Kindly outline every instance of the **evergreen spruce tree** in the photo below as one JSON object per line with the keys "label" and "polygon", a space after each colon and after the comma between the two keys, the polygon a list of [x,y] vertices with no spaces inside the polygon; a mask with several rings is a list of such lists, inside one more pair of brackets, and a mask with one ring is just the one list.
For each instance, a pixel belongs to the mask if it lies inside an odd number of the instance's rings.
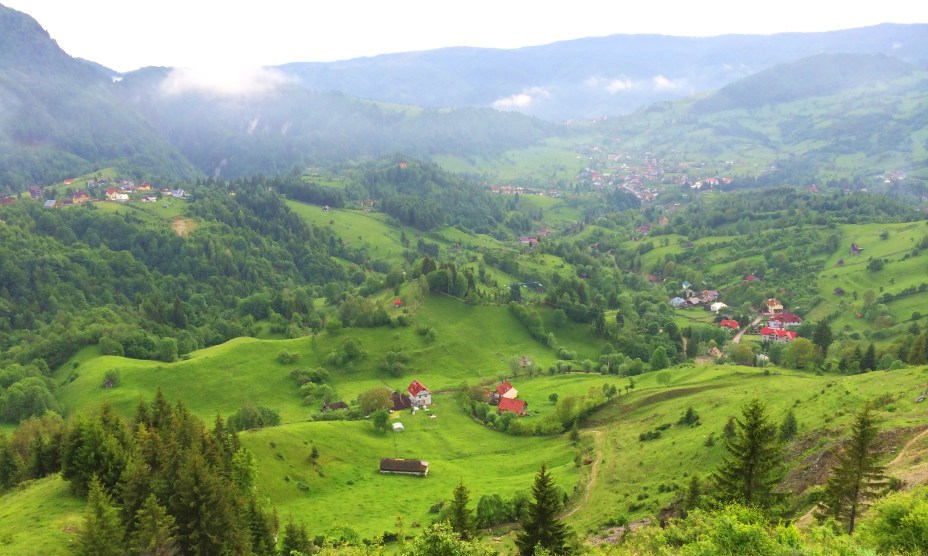
{"label": "evergreen spruce tree", "polygon": [[768,508],[776,502],[778,497],[774,491],[783,474],[781,446],[777,439],[777,428],[767,418],[764,404],[755,399],[742,407],[742,417],[735,420],[736,429],[734,437],[724,439],[727,454],[718,468],[711,476],[717,490],[717,497],[724,502],[735,502],[764,509]]}
{"label": "evergreen spruce tree", "polygon": [[474,511],[467,507],[469,500],[469,490],[462,482],[455,488],[453,498],[449,508],[448,520],[452,528],[461,540],[471,540],[476,537],[476,523]]}
{"label": "evergreen spruce tree", "polygon": [[156,497],[152,493],[145,500],[134,516],[134,527],[129,539],[129,553],[138,556],[174,556],[180,554],[176,539],[176,529],[174,519],[163,506],[159,504]]}
{"label": "evergreen spruce tree", "polygon": [[870,498],[874,497],[879,489],[886,485],[882,467],[876,463],[877,455],[874,450],[878,432],[873,414],[868,404],[857,413],[851,431],[851,436],[840,456],[826,484],[823,500],[819,505],[819,517],[832,517],[844,524],[849,534],[853,534],[858,516]]}
{"label": "evergreen spruce tree", "polygon": [[294,553],[309,556],[313,550],[313,545],[310,539],[305,524],[301,521],[298,525],[291,514],[284,529],[283,538],[281,542],[281,556],[290,556]]}
{"label": "evergreen spruce tree", "polygon": [[693,474],[690,479],[683,500],[682,504],[685,511],[689,512],[699,507],[700,501],[702,494],[702,488],[701,481],[698,475]]}
{"label": "evergreen spruce tree", "polygon": [[790,409],[779,427],[778,435],[781,442],[786,442],[792,439],[797,434],[798,426],[795,415],[792,409]]}
{"label": "evergreen spruce tree", "polygon": [[860,361],[860,369],[862,372],[869,371],[875,371],[877,362],[875,352],[875,345],[871,342],[868,347],[866,351],[862,357]]}
{"label": "evergreen spruce tree", "polygon": [[817,347],[822,357],[826,357],[829,347],[833,341],[833,337],[831,329],[826,319],[822,319],[818,324],[813,332],[812,340],[813,344]]}
{"label": "evergreen spruce tree", "polygon": [[119,556],[125,553],[122,542],[123,538],[123,528],[118,515],[118,510],[96,476],[91,476],[88,487],[88,500],[84,517],[84,522],[77,536],[76,547],[76,553],[80,556]]}
{"label": "evergreen spruce tree", "polygon": [[535,479],[532,490],[533,498],[529,505],[528,514],[522,521],[522,531],[517,535],[516,543],[520,556],[532,556],[535,552],[536,547],[540,547],[555,555],[568,554],[568,531],[565,524],[558,519],[557,514],[561,507],[561,503],[558,492],[547,469],[543,464]]}
{"label": "evergreen spruce tree", "polygon": [[923,365],[928,363],[928,329],[916,337],[908,351],[907,362],[912,365]]}
{"label": "evergreen spruce tree", "polygon": [[5,435],[0,435],[0,493],[16,485],[22,479],[24,467],[22,460],[19,454]]}

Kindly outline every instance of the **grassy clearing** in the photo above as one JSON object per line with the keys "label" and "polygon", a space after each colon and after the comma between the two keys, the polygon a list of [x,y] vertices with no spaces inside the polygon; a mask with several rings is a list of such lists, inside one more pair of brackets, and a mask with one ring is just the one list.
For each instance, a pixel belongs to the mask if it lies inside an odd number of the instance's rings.
{"label": "grassy clearing", "polygon": [[[372,254],[379,258],[397,262],[402,260],[403,245],[400,240],[403,227],[387,222],[388,216],[382,213],[360,211],[348,209],[331,209],[325,212],[320,207],[294,201],[287,201],[288,206],[308,223],[321,227],[327,227],[337,234],[347,244],[353,247],[367,247]],[[406,230],[409,241],[414,241],[415,232]]]}
{"label": "grassy clearing", "polygon": [[[577,471],[573,464],[573,452],[564,438],[514,437],[492,431],[464,416],[450,396],[436,396],[431,412],[403,413],[394,417],[406,427],[403,433],[376,433],[368,422],[336,422],[300,423],[243,434],[243,441],[260,461],[259,489],[274,501],[282,518],[289,515],[306,519],[312,533],[317,534],[337,525],[347,525],[366,536],[394,530],[395,517],[402,514],[410,531],[416,533],[415,524],[428,525],[435,516],[429,513],[429,506],[442,500],[450,500],[454,488],[460,481],[469,487],[474,504],[480,496],[496,493],[508,499],[518,490],[529,491],[534,475],[543,461],[551,468],[559,486],[570,493],[577,479]],[[421,478],[379,474],[380,458],[394,456],[419,459],[431,462],[428,478]],[[315,446],[320,456],[315,466],[310,463],[309,455]]]}
{"label": "grassy clearing", "polygon": [[[601,431],[599,447],[603,456],[600,480],[591,493],[590,504],[577,511],[575,525],[582,529],[595,530],[608,518],[620,515],[636,518],[655,514],[659,508],[682,494],[690,473],[696,472],[703,478],[718,465],[724,452],[722,438],[724,426],[729,416],[739,415],[741,406],[752,397],[759,397],[766,403],[771,420],[779,423],[789,408],[793,408],[799,423],[799,438],[787,449],[797,451],[799,462],[792,471],[789,484],[799,493],[820,477],[821,470],[814,467],[814,459],[845,434],[856,410],[867,400],[875,401],[882,431],[924,425],[922,409],[913,402],[928,381],[928,367],[912,368],[895,372],[878,372],[848,377],[811,375],[775,369],[768,377],[755,369],[707,366],[666,370],[672,378],[666,387],[658,383],[661,373],[649,373],[636,378],[636,387],[630,395],[624,395],[597,415],[591,428]],[[638,435],[666,423],[675,424],[690,405],[699,413],[702,424],[698,427],[672,426],[655,440],[641,442]],[[710,433],[716,441],[714,446],[705,446]]]}
{"label": "grassy clearing", "polygon": [[49,556],[66,555],[74,553],[69,547],[83,519],[84,501],[70,494],[67,483],[58,476],[51,476],[46,478],[25,483],[16,489],[0,496],[0,553],[21,556]]}

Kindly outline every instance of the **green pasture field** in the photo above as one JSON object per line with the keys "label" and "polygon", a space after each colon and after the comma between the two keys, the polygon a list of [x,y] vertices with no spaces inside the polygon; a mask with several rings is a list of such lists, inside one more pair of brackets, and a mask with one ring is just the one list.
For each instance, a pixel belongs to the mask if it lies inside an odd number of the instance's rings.
{"label": "green pasture field", "polygon": [[[306,421],[317,411],[323,400],[309,406],[303,404],[296,384],[289,376],[292,369],[324,367],[331,373],[330,383],[342,400],[352,400],[365,390],[380,384],[402,389],[415,377],[434,390],[446,390],[462,384],[494,380],[509,373],[509,358],[526,354],[546,369],[557,360],[555,350],[532,339],[506,306],[483,306],[469,305],[448,297],[433,294],[413,312],[413,326],[390,329],[346,329],[334,336],[327,333],[290,340],[261,340],[243,337],[190,354],[189,359],[168,363],[96,355],[96,347],[85,348],[74,360],[79,366],[65,365],[53,376],[60,385],[59,395],[66,414],[106,401],[124,415],[131,416],[140,401],[150,402],[159,386],[170,400],[182,399],[194,414],[210,423],[217,414],[227,417],[248,401],[280,411],[282,422]],[[592,339],[587,326],[571,324],[559,332],[560,344],[590,358],[598,357],[601,342]],[[339,349],[349,337],[359,342],[367,357],[335,369],[326,364],[326,355]],[[404,377],[393,377],[379,369],[381,359],[387,351],[405,351],[410,357]],[[116,389],[101,388],[109,370],[118,370],[121,383]],[[284,365],[276,360],[282,350],[300,353],[299,362]],[[434,328],[437,338],[431,343],[416,330],[418,325]],[[75,370],[77,378],[67,380]]]}
{"label": "green pasture field", "polygon": [[67,483],[58,474],[41,479],[29,481],[10,491],[0,495],[0,554],[23,556],[62,556],[73,554],[71,544],[75,540],[78,529],[83,523],[83,509],[86,501],[71,494]]}
{"label": "green pasture field", "polygon": [[[913,250],[928,233],[928,228],[923,221],[914,223],[845,225],[841,227],[842,241],[840,249],[826,260],[824,269],[819,275],[819,289],[826,302],[815,309],[809,316],[820,318],[840,308],[840,313],[833,322],[835,326],[859,328],[861,324],[854,313],[862,311],[865,291],[872,290],[877,298],[877,303],[884,303],[882,297],[884,293],[896,294],[907,288],[919,286],[928,282],[928,252],[912,257]],[[928,292],[923,291],[895,299],[886,304],[897,323],[908,320],[915,311],[928,313]],[[873,271],[868,269],[868,263],[875,258],[887,261],[881,270]],[[849,248],[852,242],[856,242],[863,250],[856,256],[850,255]],[[834,295],[834,290],[840,286],[846,293],[840,297]],[[885,231],[890,235],[884,240],[879,236]],[[844,265],[837,265],[842,258]]]}
{"label": "green pasture field", "polygon": [[[846,435],[854,414],[867,400],[874,401],[881,430],[907,428],[903,438],[911,437],[924,422],[923,408],[913,402],[928,381],[928,367],[850,376],[817,376],[772,368],[770,376],[751,368],[705,366],[676,368],[635,377],[636,386],[629,396],[622,392],[614,402],[596,414],[586,433],[595,437],[602,463],[588,503],[576,512],[574,526],[582,530],[597,529],[608,519],[623,516],[633,519],[657,514],[657,510],[682,494],[691,473],[696,473],[703,479],[719,464],[724,453],[723,430],[728,417],[740,415],[740,407],[755,396],[767,404],[767,415],[778,424],[792,407],[799,423],[799,439],[788,447],[799,462],[790,472],[787,481],[794,493],[802,493],[809,485],[810,466],[821,451],[833,448],[833,443]],[[701,425],[694,427],[675,425],[690,405],[699,414]],[[673,425],[656,440],[641,441],[638,435],[667,423]],[[705,446],[710,433],[715,441],[714,446]],[[668,382],[665,387],[658,381],[663,373]]]}
{"label": "green pasture field", "polygon": [[[329,228],[351,247],[367,247],[372,256],[398,262],[402,260],[403,246],[401,242],[402,227],[388,221],[389,215],[377,212],[366,212],[348,209],[331,209],[325,212],[321,207],[294,201],[287,201],[287,205],[307,222],[322,228]],[[410,242],[415,243],[415,231],[407,228],[406,232]]]}
{"label": "green pasture field", "polygon": [[534,184],[529,187],[544,188],[570,183],[574,180],[578,172],[584,168],[588,160],[569,146],[552,143],[548,145],[527,147],[523,149],[507,151],[495,157],[473,156],[466,157],[447,155],[433,157],[434,161],[447,171],[458,173],[486,175],[498,184],[518,183],[523,184],[528,180]]}
{"label": "green pasture field", "polygon": [[169,221],[185,215],[188,201],[184,199],[169,197],[163,197],[160,201],[145,203],[135,200],[123,203],[108,201],[97,202],[93,205],[101,210],[117,213],[132,214],[148,220]]}
{"label": "green pasture field", "polygon": [[[339,525],[349,526],[367,538],[395,528],[395,517],[403,514],[408,532],[415,535],[418,526],[428,526],[436,516],[428,511],[435,502],[450,500],[455,485],[462,483],[469,488],[473,506],[482,495],[498,494],[508,499],[517,491],[530,492],[532,480],[543,462],[551,469],[557,485],[569,493],[577,482],[577,470],[573,463],[574,453],[565,437],[517,437],[493,431],[466,416],[451,396],[437,395],[430,411],[395,413],[391,422],[402,422],[405,432],[377,433],[367,421],[298,423],[242,434],[243,443],[256,455],[259,462],[258,489],[273,501],[283,522],[291,515],[306,522],[312,534],[319,534]],[[386,457],[414,458],[430,462],[428,476],[424,478],[379,474],[379,460]],[[313,446],[319,451],[318,463],[313,466],[309,457]]]}

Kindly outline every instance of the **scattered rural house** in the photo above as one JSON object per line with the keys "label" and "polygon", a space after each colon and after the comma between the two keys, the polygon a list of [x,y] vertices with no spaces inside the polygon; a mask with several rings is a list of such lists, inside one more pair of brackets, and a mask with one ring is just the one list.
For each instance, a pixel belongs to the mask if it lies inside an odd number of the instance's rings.
{"label": "scattered rural house", "polygon": [[723,319],[720,323],[720,327],[728,328],[731,330],[738,330],[740,326],[738,321],[730,319]]}
{"label": "scattered rural house", "polygon": [[78,190],[72,195],[71,200],[73,204],[77,204],[86,202],[90,200],[90,196],[86,192],[82,190]]}
{"label": "scattered rural house", "polygon": [[115,188],[107,188],[105,192],[107,199],[111,201],[115,201],[117,197],[121,192],[119,189]]}
{"label": "scattered rural house", "polygon": [[674,297],[669,302],[672,307],[677,308],[685,308],[687,305],[687,301],[680,297]]}
{"label": "scattered rural house", "polygon": [[65,185],[69,185],[73,184],[74,180],[75,179],[64,179],[63,182]]}
{"label": "scattered rural house", "polygon": [[400,411],[406,409],[410,409],[412,406],[412,402],[410,398],[407,394],[394,391],[392,394],[392,399],[393,405],[392,409],[395,411]]}
{"label": "scattered rural house", "polygon": [[380,462],[380,472],[384,474],[393,474],[412,475],[422,477],[428,476],[429,462],[413,459],[383,458]]}
{"label": "scattered rural house", "polygon": [[57,204],[56,200],[46,200],[43,206],[45,208],[55,208]]}
{"label": "scattered rural house", "polygon": [[858,246],[856,242],[852,242],[850,249],[850,253],[855,256],[861,254],[859,253],[863,250],[862,248]]}
{"label": "scattered rural house", "polygon": [[32,200],[38,200],[42,198],[43,190],[40,186],[33,186],[29,187],[28,191]]}
{"label": "scattered rural house", "polygon": [[137,186],[137,190],[142,191],[149,191],[152,189],[151,185],[146,182],[143,183]]}
{"label": "scattered rural house", "polygon": [[393,432],[403,432],[406,430],[401,422],[395,422],[393,423],[392,424],[392,428]]}
{"label": "scattered rural house", "polygon": [[708,355],[711,357],[717,358],[722,356],[722,352],[716,347],[712,347],[708,352]]}
{"label": "scattered rural house", "polygon": [[689,298],[688,297],[687,302],[692,306],[702,305],[703,301],[699,298],[694,296]]}
{"label": "scattered rural house", "polygon": [[13,203],[17,200],[17,196],[6,196],[8,197],[4,197],[0,198],[0,205],[9,205]]}
{"label": "scattered rural house", "polygon": [[710,310],[711,310],[716,313],[717,313],[722,309],[728,307],[726,303],[720,302],[715,302],[710,305]]}
{"label": "scattered rural house", "polygon": [[393,302],[394,309],[395,308],[399,308],[403,306],[403,304],[402,300],[398,299],[394,299]]}
{"label": "scattered rural house", "polygon": [[802,318],[797,315],[790,313],[784,312],[771,317],[768,322],[768,327],[775,329],[785,329],[791,327],[797,327],[801,325],[803,321]]}
{"label": "scattered rural house", "polygon": [[783,311],[783,306],[776,298],[771,298],[767,299],[765,303],[767,308],[767,312],[772,315],[778,314]]}
{"label": "scattered rural house", "polygon": [[659,225],[664,226],[665,226],[669,224],[669,220],[666,216],[662,216],[659,220]]}
{"label": "scattered rural house", "polygon": [[413,380],[407,389],[410,395],[412,403],[414,406],[424,407],[432,404],[431,392],[421,383],[417,380]]}
{"label": "scattered rural house", "polygon": [[509,381],[504,381],[499,385],[498,385],[490,395],[490,404],[497,405],[501,399],[515,399],[518,395],[518,391],[513,387]]}
{"label": "scattered rural house", "polygon": [[794,331],[789,331],[767,327],[763,327],[760,332],[764,341],[789,342],[795,339],[798,334]]}
{"label": "scattered rural house", "polygon": [[836,287],[834,290],[834,295],[840,296],[844,295],[845,291],[840,287]]}
{"label": "scattered rural house", "polygon": [[702,297],[707,301],[713,301],[717,300],[719,296],[719,292],[715,290],[703,290]]}
{"label": "scattered rural house", "polygon": [[169,194],[174,197],[177,198],[184,198],[185,196],[185,190],[183,189],[173,189],[175,190],[170,190]]}
{"label": "scattered rural house", "polygon": [[522,236],[518,239],[520,243],[526,245],[533,246],[538,243],[537,237],[531,236]]}
{"label": "scattered rural house", "polygon": [[755,276],[752,274],[753,275],[748,275],[743,278],[744,280],[745,281],[752,282],[756,280],[759,280],[759,278]]}
{"label": "scattered rural house", "polygon": [[331,402],[331,403],[327,400],[325,400],[321,408],[321,412],[335,411],[336,410],[347,409],[350,407],[344,402]]}
{"label": "scattered rural house", "polygon": [[498,413],[501,413],[505,411],[510,411],[515,413],[520,416],[524,415],[527,408],[527,402],[517,399],[504,398],[499,399]]}
{"label": "scattered rural house", "polygon": [[681,285],[683,290],[685,291],[690,289],[692,285],[691,283],[687,281],[683,281]]}

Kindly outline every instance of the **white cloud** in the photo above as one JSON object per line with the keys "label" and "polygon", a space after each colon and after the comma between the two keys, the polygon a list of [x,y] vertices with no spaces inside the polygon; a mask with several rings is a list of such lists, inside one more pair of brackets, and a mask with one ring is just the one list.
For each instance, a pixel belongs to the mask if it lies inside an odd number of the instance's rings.
{"label": "white cloud", "polygon": [[638,87],[632,80],[625,78],[618,78],[610,81],[606,86],[606,90],[611,94],[632,90]]}
{"label": "white cloud", "polygon": [[670,79],[659,74],[652,79],[655,90],[662,91],[666,91],[679,90],[685,88],[688,82],[684,79],[678,79],[676,80]]}
{"label": "white cloud", "polygon": [[525,91],[506,97],[501,98],[495,101],[492,106],[498,110],[519,110],[527,108],[537,100],[549,97],[550,93],[546,90],[540,87],[533,87]]}
{"label": "white cloud", "polygon": [[258,67],[214,67],[196,68],[174,68],[161,84],[161,89],[165,94],[174,95],[189,92],[199,92],[222,96],[261,96],[273,91],[282,85],[296,81],[277,69]]}

